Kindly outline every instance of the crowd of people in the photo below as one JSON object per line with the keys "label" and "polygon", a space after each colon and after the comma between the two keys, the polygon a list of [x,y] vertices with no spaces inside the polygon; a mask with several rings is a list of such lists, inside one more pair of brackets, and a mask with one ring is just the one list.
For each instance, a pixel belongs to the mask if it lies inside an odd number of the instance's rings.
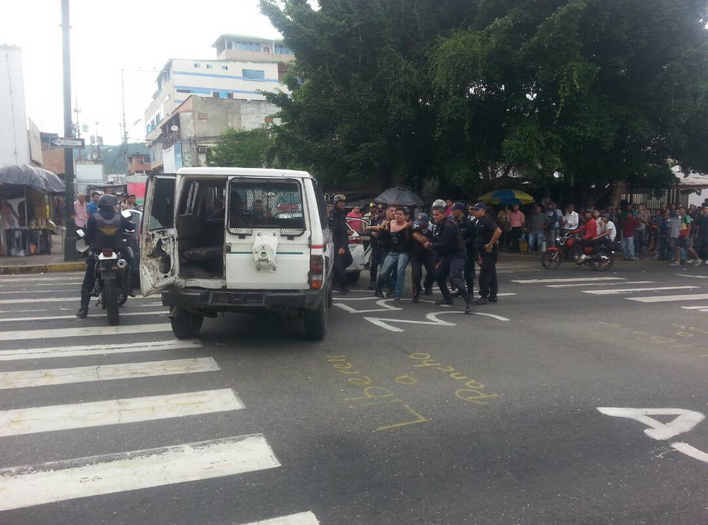
{"label": "crowd of people", "polygon": [[[87,195],[83,193],[79,193],[74,204],[74,212],[73,217],[75,228],[86,228],[89,217],[99,211],[98,205],[99,199],[104,194],[98,191],[91,192],[90,202],[86,200]],[[119,213],[126,210],[137,208],[136,197],[134,194],[122,193],[117,194],[112,190],[107,190],[105,194],[112,195],[117,199],[118,203],[115,211]]]}
{"label": "crowd of people", "polygon": [[[347,213],[345,196],[336,195],[329,215],[335,247],[335,285],[344,295],[348,292],[345,270],[353,261],[347,244],[350,231],[369,232],[371,241],[370,278],[369,288],[378,297],[393,297],[396,302],[401,302],[408,265],[412,275],[412,302],[418,302],[421,295],[432,295],[432,286],[436,282],[444,297],[435,304],[453,305],[453,296],[461,297],[466,303],[466,313],[471,313],[475,306],[498,302],[496,267],[500,245],[506,242],[511,253],[521,252],[524,240],[529,252],[540,252],[557,244],[557,239],[569,234],[578,236],[576,261],[580,262],[587,257],[584,248],[610,244],[620,246],[625,259],[633,262],[642,254],[675,265],[708,263],[708,198],[702,206],[664,205],[652,211],[643,204],[635,205],[628,203],[621,208],[585,209],[576,210],[572,204],[567,205],[563,213],[553,201],[544,205],[534,204],[528,217],[515,205],[494,210],[481,203],[468,205],[450,200],[438,200],[433,203],[431,214],[410,210],[404,206],[371,204],[365,214],[360,206],[355,206]],[[473,300],[476,262],[480,266],[479,299]]]}
{"label": "crowd of people", "polygon": [[663,205],[655,209],[650,209],[644,204],[636,205],[629,203],[619,209],[609,207],[599,210],[581,208],[578,214],[572,204],[568,205],[563,214],[552,201],[544,208],[537,204],[528,218],[514,205],[510,211],[502,210],[498,213],[496,219],[502,230],[509,233],[510,243],[510,252],[519,252],[521,236],[527,235],[529,252],[539,252],[548,247],[555,246],[557,238],[568,232],[583,234],[581,246],[591,244],[595,246],[603,242],[619,242],[625,259],[635,262],[641,254],[676,265],[688,263],[698,265],[708,260],[708,201],[701,206]]}
{"label": "crowd of people", "polygon": [[[371,234],[370,288],[377,297],[393,297],[396,303],[400,303],[404,290],[407,266],[411,265],[412,281],[412,302],[420,302],[420,295],[433,295],[432,285],[436,282],[443,296],[437,305],[453,305],[455,296],[462,298],[466,303],[465,314],[472,314],[475,307],[498,302],[498,285],[496,267],[502,230],[487,213],[487,207],[483,202],[467,206],[461,202],[437,200],[433,204],[430,216],[423,212],[413,212],[404,206],[388,205],[374,205],[370,211],[368,224],[364,223],[360,208],[349,219],[363,222],[358,226]],[[348,246],[349,229],[347,225],[346,200],[342,194],[334,197],[330,218],[335,253],[334,270],[334,284],[343,295],[348,292],[345,271],[352,261]],[[475,262],[480,265],[479,298],[474,300]]]}

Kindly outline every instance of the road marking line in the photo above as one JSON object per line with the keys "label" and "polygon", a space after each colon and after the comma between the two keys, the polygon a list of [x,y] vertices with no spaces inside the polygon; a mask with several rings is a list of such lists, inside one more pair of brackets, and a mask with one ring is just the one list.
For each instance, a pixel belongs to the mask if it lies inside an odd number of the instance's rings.
{"label": "road marking line", "polygon": [[0,284],[7,282],[15,282],[19,281],[23,279],[28,282],[43,281],[65,281],[69,279],[75,279],[79,282],[82,282],[82,279],[78,279],[75,273],[68,274],[56,274],[56,276],[50,277],[32,277],[26,274],[14,275],[5,275],[0,278]]}
{"label": "road marking line", "polygon": [[[0,323],[5,322],[19,322],[36,321],[57,320],[72,319],[78,321],[75,315],[63,315],[61,316],[43,316],[35,317],[13,318],[0,318]],[[165,315],[168,313],[165,309],[145,312],[121,312],[119,317],[122,317],[156,315]],[[90,318],[105,318],[105,314],[92,314],[87,317]]]}
{"label": "road marking line", "polygon": [[612,295],[629,293],[653,291],[680,290],[697,289],[701,287],[697,286],[678,286],[676,287],[666,287],[644,288],[622,289],[596,290],[583,290],[582,293],[598,295]]}
{"label": "road marking line", "polygon": [[699,310],[708,309],[708,305],[706,306],[683,306],[680,308],[687,310]]}
{"label": "road marking line", "polygon": [[708,279],[708,275],[704,276],[705,275],[697,275],[681,274],[677,274],[677,276],[679,276],[687,278]]}
{"label": "road marking line", "polygon": [[546,285],[547,288],[568,288],[581,287],[604,286],[620,286],[627,285],[646,284],[650,284],[656,281],[620,281],[622,282],[607,283],[609,282],[591,283],[584,283],[566,284]]}
{"label": "road marking line", "polygon": [[[395,319],[368,317],[363,318],[375,325],[395,333],[406,331],[390,324],[391,323],[439,326],[453,327],[457,325],[447,321],[440,320],[437,316],[447,314],[464,314],[464,311],[443,311],[439,312],[433,312],[426,314],[427,321],[417,321],[401,319]],[[489,317],[506,322],[511,320],[494,314],[479,312],[473,312],[474,315]]]}
{"label": "road marking line", "polygon": [[626,278],[612,277],[594,277],[592,278],[573,278],[551,279],[540,279],[518,280],[512,280],[513,283],[522,284],[541,284],[560,283],[583,282],[610,281],[626,281]]}
{"label": "road marking line", "polygon": [[[17,313],[42,312],[57,311],[76,311],[76,308],[66,308],[58,307],[60,308],[46,309],[38,309],[0,310],[0,314]],[[141,308],[148,307],[155,307],[159,306],[165,308],[160,301],[154,303],[148,303],[134,304],[128,302],[129,306]]]}
{"label": "road marking line", "polygon": [[212,357],[206,358],[194,358],[147,362],[64,368],[45,369],[7,372],[0,373],[0,389],[23,388],[100,381],[105,380],[126,379],[218,371],[221,369]]}
{"label": "road marking line", "polygon": [[128,326],[111,326],[53,329],[10,331],[0,331],[0,341],[43,339],[47,339],[88,336],[95,337],[113,335],[124,335],[144,333],[168,332],[172,330],[171,324],[162,323],[164,324],[155,324]]}
{"label": "road marking line", "polygon": [[0,437],[72,429],[94,427],[182,417],[243,409],[244,405],[231,389],[215,390],[111,400],[95,402],[37,407],[0,411]]}
{"label": "road marking line", "polygon": [[[334,297],[333,299],[336,301],[359,301],[374,300],[381,301],[383,300],[375,296],[367,297],[348,298]],[[496,296],[501,297],[516,296],[518,293],[500,293]],[[382,299],[388,301],[392,300],[394,299]],[[410,301],[410,299],[401,299],[406,301]]]}
{"label": "road marking line", "polygon": [[[0,300],[0,304],[20,304],[35,303],[39,301],[44,302],[74,302],[78,303],[80,298],[77,296],[72,296],[68,297],[41,298],[25,299],[4,299]],[[138,301],[142,300],[153,299],[146,297],[136,297],[131,299],[131,301]],[[94,299],[92,297],[92,302]]]}
{"label": "road marking line", "polygon": [[298,514],[260,521],[244,525],[319,525],[319,522],[316,517],[311,511]]}
{"label": "road marking line", "polygon": [[0,294],[4,295],[9,294],[22,294],[26,295],[33,294],[39,294],[62,293],[70,293],[75,294],[75,290],[70,289],[66,290],[46,290],[22,289],[20,290],[4,291],[0,291]]}
{"label": "road marking line", "polygon": [[161,341],[115,344],[102,345],[74,346],[39,348],[0,351],[0,361],[24,360],[50,358],[57,358],[81,356],[101,356],[111,354],[143,352],[183,349],[197,349],[203,347],[198,340],[171,340],[169,341]]}
{"label": "road marking line", "polygon": [[123,453],[82,458],[4,469],[0,470],[0,511],[15,509],[85,497],[102,495],[233,475],[279,467],[280,464],[263,435],[255,434]]}
{"label": "road marking line", "polygon": [[669,445],[678,451],[683,453],[693,458],[701,461],[708,464],[708,453],[701,451],[686,443],[682,442],[676,442]]}
{"label": "road marking line", "polygon": [[[441,324],[446,323],[438,319],[437,316],[441,315],[452,314],[464,314],[464,311],[444,311],[442,312],[436,312],[427,314],[426,317],[431,320],[434,320]],[[489,317],[500,321],[507,322],[511,319],[494,314],[487,313],[481,312],[473,312],[472,315],[475,315]],[[452,323],[448,323],[450,326],[456,326]]]}
{"label": "road marking line", "polygon": [[640,302],[645,303],[672,302],[685,301],[704,300],[708,299],[708,294],[696,294],[692,295],[688,294],[688,295],[655,296],[642,297],[624,298],[627,300]]}

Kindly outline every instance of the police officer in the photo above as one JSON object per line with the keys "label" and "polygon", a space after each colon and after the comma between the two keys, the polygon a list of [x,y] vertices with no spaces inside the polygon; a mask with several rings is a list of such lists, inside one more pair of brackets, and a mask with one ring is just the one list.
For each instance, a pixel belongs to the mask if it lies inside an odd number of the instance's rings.
{"label": "police officer", "polygon": [[354,262],[348,246],[349,234],[346,218],[345,208],[346,202],[345,196],[341,194],[336,194],[333,200],[333,207],[329,219],[334,247],[334,286],[339,289],[342,295],[347,294],[349,290],[347,285],[346,276],[346,269]]}
{"label": "police officer", "polygon": [[461,202],[456,202],[453,206],[452,215],[456,222],[465,243],[465,247],[467,258],[464,270],[464,277],[467,284],[467,289],[470,294],[474,296],[474,282],[476,254],[476,219],[471,219],[467,216],[465,205]]}
{"label": "police officer", "polygon": [[413,223],[412,232],[413,241],[411,249],[411,264],[413,289],[412,302],[418,303],[420,297],[423,268],[427,271],[424,283],[424,291],[425,295],[432,295],[432,285],[435,281],[436,269],[436,261],[432,248],[426,247],[426,243],[433,243],[433,230],[429,222],[429,218],[426,214],[422,213],[417,216],[417,220]]}
{"label": "police officer", "polygon": [[478,253],[481,260],[480,279],[480,298],[474,303],[478,305],[485,305],[489,302],[494,303],[498,301],[497,297],[498,293],[498,283],[496,269],[496,264],[498,257],[498,240],[503,232],[492,219],[486,215],[487,206],[483,203],[476,203],[472,209],[477,219],[476,232]]}
{"label": "police officer", "polygon": [[92,246],[92,255],[88,258],[86,272],[81,291],[81,303],[80,308],[76,315],[79,318],[86,318],[88,314],[88,309],[95,282],[95,268],[97,261],[96,255],[100,253],[105,249],[110,249],[117,253],[121,251],[122,245],[123,231],[135,229],[135,225],[114,210],[119,201],[114,195],[103,194],[97,203],[99,211],[88,218],[84,239],[87,244]]}
{"label": "police officer", "polygon": [[435,304],[442,305],[453,305],[453,299],[447,287],[446,282],[449,276],[451,284],[457,287],[461,296],[466,302],[465,314],[472,314],[474,310],[472,295],[467,291],[463,277],[466,257],[465,243],[455,222],[446,216],[446,208],[437,205],[433,210],[433,217],[436,224],[436,234],[432,242],[428,242],[425,246],[434,249],[439,255],[439,264],[437,276],[437,282],[444,298]]}

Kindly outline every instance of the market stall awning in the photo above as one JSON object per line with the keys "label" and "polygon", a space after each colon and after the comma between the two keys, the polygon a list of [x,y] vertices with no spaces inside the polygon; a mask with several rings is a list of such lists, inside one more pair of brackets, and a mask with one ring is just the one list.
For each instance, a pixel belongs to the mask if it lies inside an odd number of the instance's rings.
{"label": "market stall awning", "polygon": [[27,165],[22,165],[18,166],[11,166],[0,168],[0,185],[13,185],[29,187],[41,193],[63,195],[65,192],[65,186],[63,181],[54,173],[44,169]]}

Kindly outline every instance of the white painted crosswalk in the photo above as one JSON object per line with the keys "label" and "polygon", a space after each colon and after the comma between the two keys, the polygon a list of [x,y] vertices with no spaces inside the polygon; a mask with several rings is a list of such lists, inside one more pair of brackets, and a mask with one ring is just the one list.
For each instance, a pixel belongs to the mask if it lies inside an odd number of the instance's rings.
{"label": "white painted crosswalk", "polygon": [[0,331],[0,341],[47,339],[78,337],[101,337],[113,335],[130,335],[148,333],[171,332],[172,330],[170,323],[163,323],[159,324],[138,325],[130,326],[123,325],[115,326],[101,326],[34,330]]}
{"label": "white painted crosswalk", "polygon": [[608,282],[603,281],[598,283],[588,282],[581,283],[561,284],[549,284],[545,286],[548,288],[573,288],[601,286],[621,286],[643,284],[650,284],[655,282],[653,281],[630,281]]}
{"label": "white painted crosswalk", "polygon": [[221,370],[212,357],[146,362],[63,368],[47,369],[5,372],[0,372],[0,389],[7,389],[57,385],[88,382],[148,377],[216,371]]}
{"label": "white painted crosswalk", "polygon": [[226,438],[116,454],[90,457],[17,467],[0,470],[0,511],[74,499],[227,476],[279,467],[280,463],[262,434]]}
{"label": "white painted crosswalk", "polygon": [[93,402],[39,407],[0,411],[0,437],[81,428],[131,423],[183,417],[243,409],[243,404],[231,389],[222,390],[192,392],[168,395],[109,400]]}
{"label": "white painted crosswalk", "polygon": [[[239,415],[248,409],[233,388],[225,388],[222,369],[199,340],[174,340],[171,325],[165,322],[166,309],[153,298],[132,298],[121,312],[127,323],[112,327],[101,321],[106,317],[100,308],[93,309],[89,320],[76,320],[75,313],[79,297],[68,291],[79,286],[64,276],[0,279],[0,345],[0,389],[13,404],[0,412],[0,438],[10,451],[16,445],[19,452],[34,448],[42,433],[51,436],[50,447],[42,452],[44,457],[65,440],[76,443],[76,433],[81,431],[89,449],[70,458],[47,456],[54,461],[16,466],[6,461],[0,471],[0,523],[4,523],[2,513],[46,504],[201,481],[224,477],[238,477],[249,472],[272,471],[276,481],[281,464],[268,441],[251,420]],[[130,424],[138,430],[132,436],[155,435],[142,430],[148,423],[172,420],[189,429],[189,421],[203,422],[219,416],[219,429],[232,427],[228,434],[221,432],[204,442],[204,425],[197,436],[154,449],[155,443],[99,455],[90,446]],[[274,518],[272,512],[250,525],[319,525],[317,517],[305,507],[301,512]],[[57,506],[56,513],[76,512],[76,508]],[[189,389],[186,377],[194,377],[199,387]],[[228,523],[241,523],[249,520],[238,520],[238,507]],[[155,381],[161,376],[174,377],[179,381]],[[36,369],[35,359],[51,365]],[[33,298],[20,297],[26,290],[38,296]],[[86,399],[86,392],[99,392],[94,399]],[[73,522],[70,514],[61,516],[61,521]],[[89,390],[82,386],[93,382],[97,388]],[[80,361],[90,357],[91,367]],[[61,391],[60,401],[51,397]],[[178,384],[172,392],[162,390]],[[203,377],[210,377],[205,389]]]}
{"label": "white painted crosswalk", "polygon": [[643,288],[610,289],[604,290],[583,290],[582,293],[597,295],[612,295],[643,292],[651,292],[675,290],[681,290],[698,289],[698,286],[675,286],[673,287],[665,287]]}
{"label": "white painted crosswalk", "polygon": [[513,283],[522,284],[542,284],[565,283],[595,282],[604,281],[625,281],[628,279],[617,277],[594,277],[590,278],[559,278],[537,279],[516,280],[512,280]]}
{"label": "white painted crosswalk", "polygon": [[684,295],[653,296],[643,297],[638,297],[626,298],[627,300],[645,303],[655,303],[676,302],[708,300],[708,294],[686,294]]}

